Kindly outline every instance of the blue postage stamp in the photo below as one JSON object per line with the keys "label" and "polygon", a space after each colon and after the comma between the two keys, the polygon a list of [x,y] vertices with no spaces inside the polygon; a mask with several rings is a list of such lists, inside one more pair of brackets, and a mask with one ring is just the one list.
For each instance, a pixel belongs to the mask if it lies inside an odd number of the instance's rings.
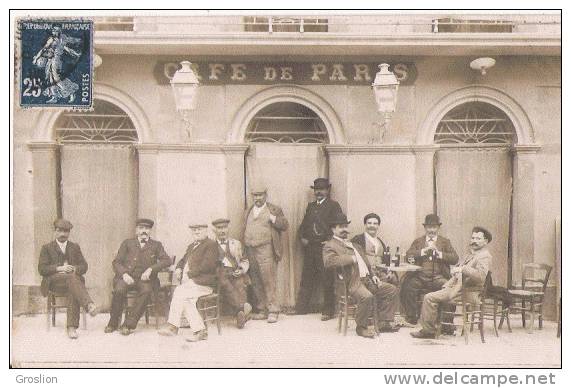
{"label": "blue postage stamp", "polygon": [[61,107],[87,109],[92,107],[93,85],[93,22],[89,20],[68,19],[56,20],[33,19],[18,21],[21,42],[20,91],[20,107]]}

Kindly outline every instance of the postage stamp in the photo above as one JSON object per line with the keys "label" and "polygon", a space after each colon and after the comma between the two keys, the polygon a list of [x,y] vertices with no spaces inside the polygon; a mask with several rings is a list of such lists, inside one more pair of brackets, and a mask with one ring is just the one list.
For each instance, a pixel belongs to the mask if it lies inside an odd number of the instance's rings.
{"label": "postage stamp", "polygon": [[93,85],[93,24],[92,20],[64,19],[52,20],[38,19],[18,20],[21,41],[20,92],[20,107],[61,107],[87,109],[92,107]]}

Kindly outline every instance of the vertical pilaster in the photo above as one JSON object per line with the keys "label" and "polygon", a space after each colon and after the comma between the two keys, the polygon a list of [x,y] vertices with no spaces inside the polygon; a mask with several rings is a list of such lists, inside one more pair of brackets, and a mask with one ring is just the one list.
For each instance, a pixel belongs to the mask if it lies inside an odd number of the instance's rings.
{"label": "vertical pilaster", "polygon": [[426,214],[433,213],[435,209],[434,196],[434,169],[435,153],[438,146],[429,145],[425,146],[417,146],[414,148],[415,160],[415,179],[416,201],[416,235],[421,235],[425,233],[421,222]]}
{"label": "vertical pilaster", "polygon": [[227,215],[231,221],[229,225],[229,232],[231,236],[240,236],[241,228],[243,221],[242,219],[244,211],[245,199],[247,195],[245,184],[245,154],[248,149],[248,145],[225,145],[221,147],[225,155],[225,159],[226,165],[225,169],[226,175],[226,199]]}

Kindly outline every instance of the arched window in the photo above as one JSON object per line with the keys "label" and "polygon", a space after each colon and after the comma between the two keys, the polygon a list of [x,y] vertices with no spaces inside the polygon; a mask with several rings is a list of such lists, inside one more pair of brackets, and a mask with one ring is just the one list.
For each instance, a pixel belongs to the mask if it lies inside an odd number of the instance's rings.
{"label": "arched window", "polygon": [[246,135],[246,141],[251,142],[292,143],[329,143],[328,133],[324,124],[317,114],[306,106],[297,103],[289,102],[279,102],[267,106],[259,111],[251,121],[248,127]]}
{"label": "arched window", "polygon": [[137,132],[133,123],[129,116],[120,108],[113,104],[103,100],[94,100],[92,111],[78,111],[66,112],[61,115],[56,122],[56,140],[61,143],[133,143],[138,141]]}
{"label": "arched window", "polygon": [[469,102],[460,105],[454,108],[445,115],[438,125],[434,140],[438,144],[513,144],[517,142],[517,136],[513,124],[507,115],[501,110],[491,104],[480,102]]}

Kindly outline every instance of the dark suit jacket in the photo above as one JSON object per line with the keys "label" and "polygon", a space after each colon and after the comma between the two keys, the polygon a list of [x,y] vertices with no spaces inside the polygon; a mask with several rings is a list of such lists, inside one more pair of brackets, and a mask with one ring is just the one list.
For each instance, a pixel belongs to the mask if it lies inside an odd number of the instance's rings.
{"label": "dark suit jacket", "polygon": [[83,279],[83,275],[88,271],[88,265],[82,253],[79,245],[68,240],[65,256],[62,252],[55,240],[42,246],[39,259],[38,270],[40,274],[43,277],[41,285],[41,294],[46,297],[50,286],[50,276],[57,273],[56,267],[63,265],[66,260],[69,264],[75,266],[75,273],[79,275]]}
{"label": "dark suit jacket", "polygon": [[300,226],[300,236],[312,242],[322,242],[330,239],[332,235],[329,221],[336,215],[343,212],[342,211],[339,203],[329,198],[328,198],[319,206],[316,201],[308,203],[304,217]]}
{"label": "dark suit jacket", "polygon": [[[368,258],[366,256],[366,238],[364,233],[352,237],[351,241],[357,249],[361,255],[368,263],[370,268],[373,264],[368,262]],[[374,268],[372,273],[379,277],[380,280],[398,286],[398,279],[396,276],[392,278],[388,278],[387,270],[382,270]],[[382,249],[381,253],[385,251],[386,247],[385,243],[381,239],[377,237],[378,240],[381,244]]]}
{"label": "dark suit jacket", "polygon": [[[450,265],[454,265],[458,263],[459,258],[457,253],[452,246],[449,239],[440,235],[439,234],[435,245],[438,250],[442,252],[442,260],[437,260],[435,267],[435,274],[439,273],[446,278],[450,278]],[[421,250],[427,246],[425,235],[414,240],[411,246],[406,253],[406,257],[414,256],[416,258],[422,258],[421,254]]]}
{"label": "dark suit jacket", "polygon": [[[275,223],[271,223],[271,233],[272,245],[276,260],[280,260],[282,255],[282,251],[281,232],[285,231],[289,228],[289,224],[281,208],[268,202],[266,202],[270,214],[276,217]],[[247,220],[250,213],[252,211],[253,205],[244,213],[243,221],[242,234],[242,241],[245,234],[245,230],[247,226]]]}
{"label": "dark suit jacket", "polygon": [[163,269],[171,265],[171,259],[166,253],[161,242],[149,238],[144,248],[141,249],[137,238],[125,239],[120,247],[116,257],[112,264],[115,272],[115,280],[121,279],[124,273],[128,273],[134,280],[139,280],[141,276],[148,268],[152,268],[151,280],[156,281],[158,272]]}
{"label": "dark suit jacket", "polygon": [[214,287],[217,283],[218,270],[220,265],[219,256],[219,246],[217,242],[207,238],[199,243],[193,243],[189,245],[183,258],[177,263],[176,268],[183,270],[187,262],[189,262],[189,270],[185,275],[192,279],[195,283],[200,285]]}
{"label": "dark suit jacket", "polygon": [[[361,282],[358,265],[353,259],[354,251],[335,238],[332,238],[323,245],[323,254],[324,266],[327,268],[336,268],[342,272],[345,279],[349,279],[349,286],[348,290],[351,295],[361,286]],[[355,248],[361,256],[366,264],[370,274],[374,273],[372,268],[364,252],[359,245],[354,244]]]}

